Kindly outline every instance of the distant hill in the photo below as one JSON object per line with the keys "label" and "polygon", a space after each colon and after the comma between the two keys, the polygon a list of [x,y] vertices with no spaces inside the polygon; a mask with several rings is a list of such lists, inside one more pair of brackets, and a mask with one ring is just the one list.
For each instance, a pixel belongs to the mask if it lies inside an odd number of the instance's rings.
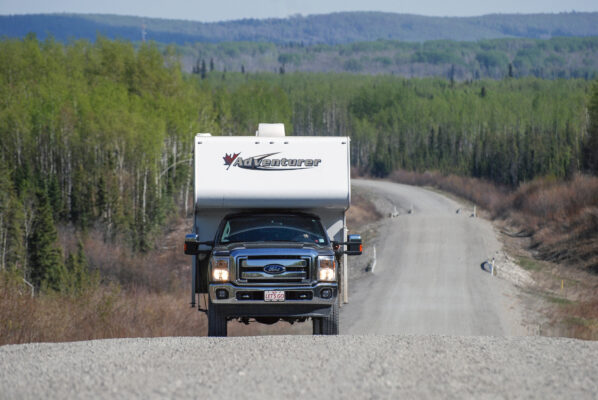
{"label": "distant hill", "polygon": [[178,46],[184,70],[201,73],[203,63],[207,71],[212,64],[215,70],[253,73],[262,71],[295,72],[340,72],[364,74],[391,74],[408,77],[438,76],[459,81],[483,78],[501,79],[507,76],[518,77],[532,76],[549,79],[566,78],[593,79],[598,76],[598,37],[559,37],[545,40],[517,38],[482,40],[474,42],[442,41],[429,41],[422,43],[383,40],[331,45],[322,44],[308,45],[241,42],[200,43]]}
{"label": "distant hill", "polygon": [[292,43],[315,44],[337,44],[370,41],[381,39],[420,42],[431,40],[478,41],[476,40],[514,37],[538,39],[546,39],[557,36],[598,36],[598,12],[586,13],[534,14],[500,14],[475,17],[430,17],[414,15],[374,12],[345,12],[320,15],[298,16],[281,19],[247,19],[214,23],[94,14],[48,14],[0,16],[0,36],[23,37],[31,31],[43,40],[48,34],[61,41],[72,39],[85,39],[94,40],[98,34],[111,38],[139,41],[142,37],[142,26],[145,26],[146,38],[163,43],[228,42],[245,41],[284,44]]}

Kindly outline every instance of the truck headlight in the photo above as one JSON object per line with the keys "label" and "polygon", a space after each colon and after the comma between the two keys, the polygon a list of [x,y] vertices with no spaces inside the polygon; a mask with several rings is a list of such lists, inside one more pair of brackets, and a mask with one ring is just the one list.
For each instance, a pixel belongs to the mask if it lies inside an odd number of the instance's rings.
{"label": "truck headlight", "polygon": [[212,258],[212,280],[216,282],[227,282],[229,279],[229,258]]}
{"label": "truck headlight", "polygon": [[336,278],[336,265],[334,256],[319,256],[318,259],[319,274],[318,275],[320,281],[334,281]]}

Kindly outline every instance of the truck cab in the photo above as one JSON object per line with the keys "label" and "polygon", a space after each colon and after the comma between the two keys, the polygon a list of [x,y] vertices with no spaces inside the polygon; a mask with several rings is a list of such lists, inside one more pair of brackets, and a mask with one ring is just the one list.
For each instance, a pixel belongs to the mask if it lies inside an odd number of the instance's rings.
{"label": "truck cab", "polygon": [[[346,234],[345,213],[350,204],[349,157],[348,138],[286,137],[270,125],[263,127],[261,123],[256,137],[213,137],[199,134],[195,140],[195,215],[194,232],[185,237],[185,253],[193,256],[192,271],[192,305],[196,305],[196,295],[207,294],[208,336],[227,336],[227,321],[235,319],[247,323],[251,320],[268,324],[283,320],[293,323],[311,320],[314,334],[334,335],[339,333],[339,295],[346,275],[347,255],[361,255],[361,236]],[[236,147],[233,151],[217,158],[220,148]]]}

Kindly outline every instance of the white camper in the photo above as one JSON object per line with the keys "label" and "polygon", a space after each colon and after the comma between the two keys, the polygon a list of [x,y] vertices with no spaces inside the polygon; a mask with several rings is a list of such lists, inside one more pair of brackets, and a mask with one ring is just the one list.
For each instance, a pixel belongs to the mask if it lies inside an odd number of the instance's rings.
{"label": "white camper", "polygon": [[[194,138],[195,178],[195,215],[193,233],[186,238],[186,252],[193,255],[193,281],[192,302],[194,306],[197,293],[209,293],[208,314],[215,327],[208,332],[215,335],[226,334],[226,321],[235,318],[248,322],[249,318],[268,323],[282,318],[292,322],[313,319],[315,333],[338,333],[338,317],[338,290],[346,288],[346,255],[360,255],[361,239],[356,235],[347,240],[345,213],[350,205],[350,139],[345,137],[284,136],[283,124],[261,124],[255,136],[238,136],[218,137],[200,133]],[[332,272],[322,272],[324,263]],[[322,236],[318,234],[319,223],[323,228]]]}

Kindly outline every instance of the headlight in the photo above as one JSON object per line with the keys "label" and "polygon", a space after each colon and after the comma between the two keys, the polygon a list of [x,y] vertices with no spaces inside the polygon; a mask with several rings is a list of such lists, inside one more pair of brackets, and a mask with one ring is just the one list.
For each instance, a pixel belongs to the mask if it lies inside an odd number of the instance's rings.
{"label": "headlight", "polygon": [[212,267],[212,280],[218,282],[225,282],[229,280],[229,258],[213,258],[211,263]]}
{"label": "headlight", "polygon": [[334,281],[336,277],[335,260],[334,256],[318,256],[319,278],[320,281]]}

